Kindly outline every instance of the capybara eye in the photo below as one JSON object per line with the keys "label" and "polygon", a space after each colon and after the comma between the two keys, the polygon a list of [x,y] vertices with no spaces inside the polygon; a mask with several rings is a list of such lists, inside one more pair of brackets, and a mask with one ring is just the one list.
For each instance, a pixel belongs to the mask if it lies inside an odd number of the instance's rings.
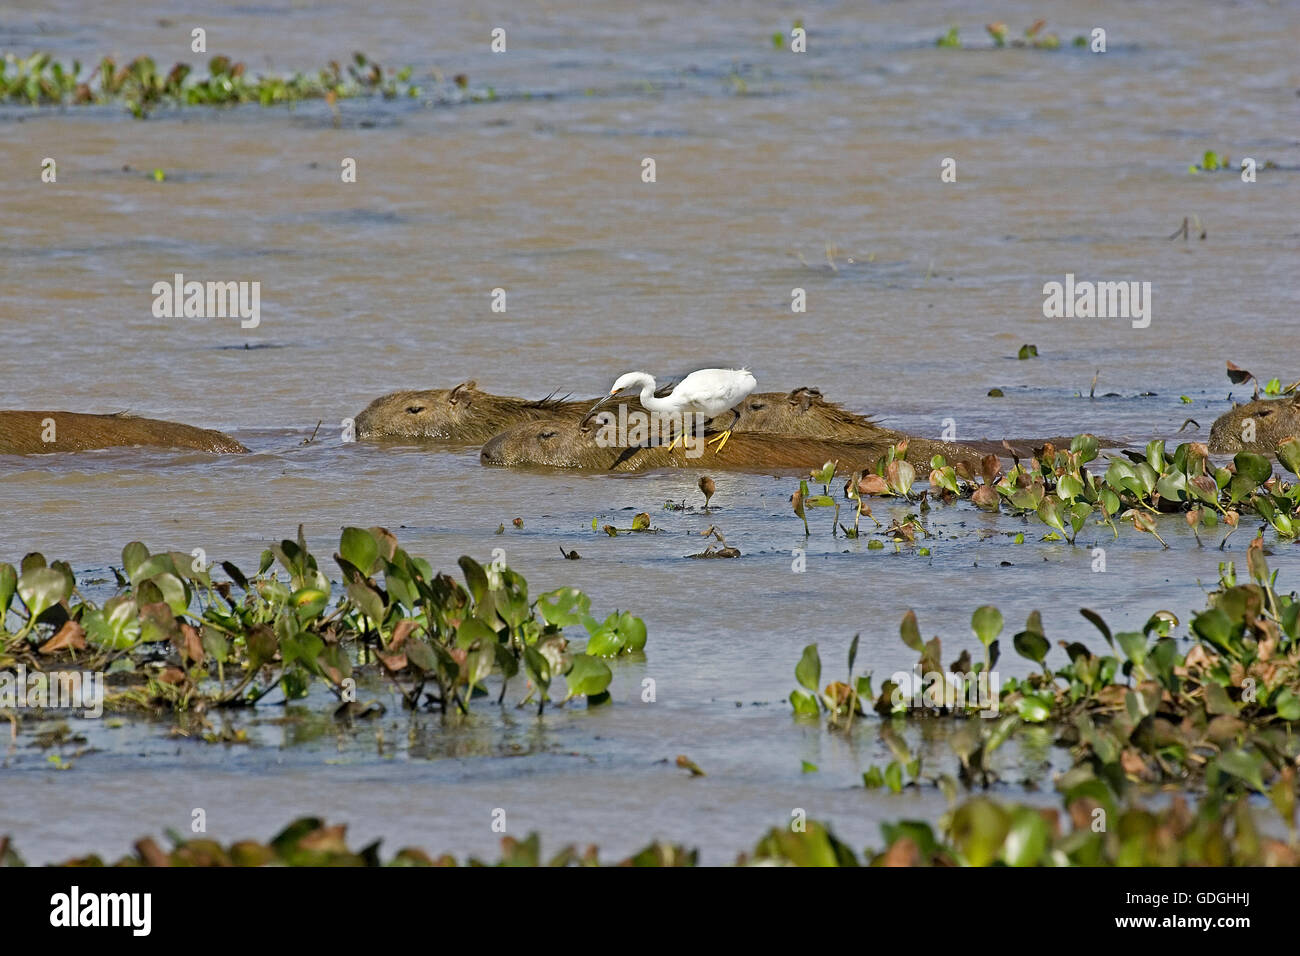
{"label": "capybara eye", "polygon": [[752,402],[750,405],[751,410],[757,411],[766,408],[766,404],[761,402]]}
{"label": "capybara eye", "polygon": [[1270,408],[1260,409],[1258,413],[1259,418],[1266,417],[1272,414],[1274,410]]}
{"label": "capybara eye", "polygon": [[544,440],[550,439],[556,436],[556,432],[552,431],[547,431],[539,434],[539,439]]}
{"label": "capybara eye", "polygon": [[407,412],[411,414],[418,414],[424,410],[424,406],[408,406],[406,409]]}

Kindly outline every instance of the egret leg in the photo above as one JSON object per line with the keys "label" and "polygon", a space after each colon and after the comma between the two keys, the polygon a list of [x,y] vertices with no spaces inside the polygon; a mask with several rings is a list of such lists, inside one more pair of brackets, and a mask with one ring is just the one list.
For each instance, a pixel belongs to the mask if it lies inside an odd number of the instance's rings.
{"label": "egret leg", "polygon": [[730,426],[713,439],[707,443],[711,444],[714,442],[720,442],[715,450],[715,455],[721,452],[734,428],[741,418],[740,412],[736,409],[732,409],[733,415],[733,420]]}
{"label": "egret leg", "polygon": [[684,434],[680,433],[676,436],[675,436],[669,446],[667,446],[667,451],[670,452],[674,449],[679,442],[683,441]]}

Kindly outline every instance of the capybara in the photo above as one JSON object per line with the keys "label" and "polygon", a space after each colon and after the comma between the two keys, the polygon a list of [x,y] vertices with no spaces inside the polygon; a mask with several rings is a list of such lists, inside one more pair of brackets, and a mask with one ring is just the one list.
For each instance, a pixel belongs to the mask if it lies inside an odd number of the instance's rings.
{"label": "capybara", "polygon": [[95,414],[55,411],[0,410],[0,454],[33,454],[100,449],[121,446],[150,446],[224,453],[245,453],[249,450],[237,441],[218,431],[168,421],[139,417],[125,413],[111,414]]}
{"label": "capybara", "polygon": [[[671,450],[666,443],[621,447],[610,440],[609,426],[594,419],[553,418],[521,423],[497,435],[484,444],[480,454],[482,464],[494,466],[537,466],[607,472],[633,472],[663,468],[686,468],[763,473],[805,473],[830,461],[838,461],[841,471],[872,466],[895,440],[880,437],[859,441],[828,439],[736,431],[721,452],[703,448],[702,436],[694,436],[696,455],[690,455],[682,444]],[[919,470],[928,470],[932,456],[942,453],[949,463],[964,461],[977,466],[982,456],[979,451],[950,443],[910,438],[906,458]]]}
{"label": "capybara", "polygon": [[1209,452],[1216,454],[1225,454],[1246,451],[1262,454],[1275,454],[1281,442],[1288,437],[1300,437],[1300,396],[1291,395],[1278,399],[1261,399],[1242,404],[1238,404],[1215,420],[1211,428],[1208,444]]}
{"label": "capybara", "polygon": [[[589,412],[596,401],[567,401],[553,397],[531,400],[481,392],[472,380],[452,388],[393,392],[376,399],[355,418],[356,436],[362,440],[407,440],[480,444],[512,426],[527,421],[551,418],[580,418]],[[902,435],[882,428],[866,416],[858,415],[824,399],[819,390],[802,386],[787,393],[770,392],[751,394],[738,408],[740,416],[733,429],[815,437],[867,440]],[[630,411],[643,409],[635,397],[622,400]],[[731,412],[718,416],[719,428],[731,425]]]}

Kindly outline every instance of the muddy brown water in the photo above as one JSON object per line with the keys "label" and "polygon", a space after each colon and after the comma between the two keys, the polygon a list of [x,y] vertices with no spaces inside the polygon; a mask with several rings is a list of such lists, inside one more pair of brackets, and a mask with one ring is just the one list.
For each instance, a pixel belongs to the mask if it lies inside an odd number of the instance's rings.
{"label": "muddy brown water", "polygon": [[[1041,16],[1066,40],[1104,26],[1109,51],[936,50],[933,40],[955,20],[969,45],[985,47],[984,17],[937,3],[831,5],[806,13],[808,54],[771,49],[789,18],[750,1],[705,5],[581,3],[230,8],[215,14],[198,4],[0,5],[0,50],[94,60],[104,53],[190,61],[189,29],[256,70],[311,70],[360,48],[386,64],[467,77],[491,102],[439,107],[410,101],[345,101],[337,129],[327,107],[162,110],[140,123],[118,108],[1,108],[0,407],[130,412],[225,430],[254,451],[234,458],[129,449],[0,461],[5,560],[35,549],[103,577],[128,539],[253,564],[263,547],[304,523],[317,553],[330,555],[342,524],[384,524],[442,568],[500,546],[535,591],[573,583],[601,610],[634,609],[651,629],[646,661],[617,664],[613,708],[533,715],[481,706],[461,731],[391,710],[381,723],[346,730],[259,707],[249,748],[171,738],[151,724],[73,721],[88,743],[57,749],[73,767],[59,772],[25,730],[5,755],[0,826],[33,861],[113,851],[205,808],[210,836],[266,836],[299,812],[350,822],[357,837],[491,854],[491,810],[505,807],[512,834],[540,828],[549,847],[573,839],[625,853],[655,835],[700,846],[718,863],[802,806],[860,844],[876,841],[878,820],[938,813],[937,794],[900,798],[862,791],[859,774],[888,751],[867,726],[850,742],[792,722],[785,702],[802,645],[819,641],[828,679],[838,676],[849,639],[861,631],[860,663],[883,676],[912,662],[895,629],[909,606],[955,657],[974,606],[998,603],[1012,626],[1038,606],[1052,639],[1094,639],[1076,609],[1089,605],[1119,627],[1138,627],[1153,610],[1199,608],[1222,559],[1241,559],[1249,534],[1200,552],[1177,518],[1160,527],[1172,551],[1126,528],[1118,541],[1090,525],[1075,546],[1038,540],[1044,527],[959,506],[931,512],[931,556],[830,537],[828,514],[813,514],[811,539],[789,509],[790,479],[719,475],[714,515],[662,510],[666,500],[702,505],[693,473],[611,477],[482,469],[476,451],[340,443],[340,423],[382,392],[466,381],[501,394],[602,394],[619,373],[641,367],[664,380],[701,366],[750,366],[762,388],[806,384],[897,429],[937,438],[951,418],[958,439],[1090,430],[1142,443],[1196,418],[1202,441],[1230,393],[1225,358],[1268,377],[1295,378],[1300,147],[1295,136],[1297,6],[1286,4],[1008,2],[996,12],[1016,33]],[[179,272],[194,280],[261,282],[261,322],[153,318],[151,286]],[[1065,278],[1153,283],[1153,321],[1044,319],[1042,286]],[[1280,164],[1246,185],[1236,174],[1188,175],[1205,149]],[[743,555],[736,561],[685,561],[712,522]],[[590,519],[621,524],[644,509],[662,534],[595,537]],[[1047,746],[1008,769],[1008,780],[1046,776]],[[1295,583],[1295,547],[1280,543],[1272,562]],[[1186,217],[1197,217],[1208,238],[1167,239]],[[692,781],[671,762],[686,752],[709,773]],[[507,27],[508,53],[489,53],[489,31]],[[358,161],[358,183],[339,182],[343,157]],[[58,184],[39,182],[45,156],[58,161]],[[1106,547],[1107,573],[1091,573],[1093,546]],[[957,183],[939,181],[944,157],[957,159]],[[640,182],[642,158],[656,159],[657,183]],[[791,313],[793,288],[806,290],[808,313]],[[643,678],[656,680],[656,703],[640,703]],[[490,311],[492,289],[506,289],[507,312]],[[806,548],[807,572],[791,573],[793,549]],[[1017,361],[1021,344],[1037,344],[1039,358]]]}

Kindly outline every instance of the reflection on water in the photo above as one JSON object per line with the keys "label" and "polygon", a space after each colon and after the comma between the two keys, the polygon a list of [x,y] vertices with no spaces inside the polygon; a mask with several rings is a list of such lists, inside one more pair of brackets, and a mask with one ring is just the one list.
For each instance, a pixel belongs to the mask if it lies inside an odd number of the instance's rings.
{"label": "reflection on water", "polygon": [[[163,111],[141,123],[117,109],[1,110],[2,407],[134,412],[228,430],[255,451],[240,458],[130,450],[0,461],[6,561],[36,548],[101,577],[129,539],[251,564],[265,545],[305,523],[312,546],[330,554],[342,524],[385,525],[441,568],[500,545],[536,591],[571,583],[592,593],[594,607],[634,609],[651,627],[647,662],[618,664],[614,706],[597,712],[486,711],[455,732],[392,708],[371,727],[258,709],[248,747],[168,738],[152,726],[92,727],[93,747],[62,774],[25,746],[10,758],[2,823],[31,859],[116,848],[205,806],[214,836],[267,835],[300,810],[351,821],[357,836],[488,853],[490,809],[508,807],[512,829],[628,850],[654,834],[704,846],[717,862],[802,805],[860,843],[875,839],[873,820],[938,811],[938,794],[894,798],[858,789],[861,771],[887,752],[869,728],[850,742],[792,723],[785,700],[801,646],[817,640],[829,667],[861,631],[860,660],[879,674],[912,664],[895,624],[909,606],[952,652],[970,644],[969,611],[991,600],[1014,622],[1041,607],[1049,638],[1093,640],[1079,606],[1131,628],[1163,606],[1184,614],[1248,539],[1201,551],[1179,523],[1156,541],[1089,527],[1076,546],[1039,542],[1039,526],[958,506],[930,513],[930,557],[831,537],[821,514],[808,541],[789,507],[790,480],[720,476],[713,515],[663,510],[666,500],[700,505],[692,474],[612,478],[481,469],[475,450],[343,445],[340,425],[382,392],[463,382],[506,394],[600,394],[619,372],[641,367],[664,379],[704,365],[750,366],[765,390],[810,385],[895,427],[935,437],[951,417],[959,438],[1091,431],[1143,441],[1196,419],[1203,439],[1229,392],[1223,361],[1293,380],[1299,149],[1277,122],[1294,107],[1296,7],[1264,3],[1127,5],[1016,2],[997,13],[1015,29],[1043,16],[1066,39],[1105,25],[1109,52],[936,49],[954,14],[945,3],[838,5],[807,15],[809,53],[773,50],[770,35],[790,25],[762,4],[554,3],[525,7],[388,2],[376,13],[286,5],[222,11],[59,2],[5,13],[0,50],[44,49],[88,63],[105,52],[188,61],[188,22],[207,28],[210,47],[261,69],[313,69],[359,48],[387,63],[468,76],[499,99],[452,108],[383,101],[344,101],[339,129],[324,103],[287,110]],[[262,283],[262,326],[243,331],[236,320],[155,320],[150,287],[174,275]],[[1152,282],[1152,324],[1043,318],[1043,284],[1066,276]],[[1248,185],[1232,174],[1187,174],[1205,149],[1280,164]],[[743,553],[738,561],[684,561],[711,522]],[[645,510],[664,534],[606,539],[590,526]],[[1206,225],[1206,240],[1166,238],[1190,215]],[[1297,572],[1292,546],[1270,558],[1287,583]],[[671,762],[687,752],[709,775],[690,781]],[[958,16],[963,39],[982,46],[982,19]],[[41,157],[58,159],[59,183],[38,185]],[[509,53],[488,53],[489,31],[507,26]],[[1094,546],[1107,548],[1107,574],[1090,573]],[[640,704],[640,680],[656,679],[657,703]],[[793,548],[807,549],[807,573],[791,574]],[[340,182],[343,158],[357,160],[358,182]],[[939,182],[944,157],[957,160],[957,182]],[[808,313],[791,313],[792,289],[806,291]],[[507,313],[490,311],[494,288],[507,290]],[[641,182],[643,158],[656,159],[657,182]]]}

